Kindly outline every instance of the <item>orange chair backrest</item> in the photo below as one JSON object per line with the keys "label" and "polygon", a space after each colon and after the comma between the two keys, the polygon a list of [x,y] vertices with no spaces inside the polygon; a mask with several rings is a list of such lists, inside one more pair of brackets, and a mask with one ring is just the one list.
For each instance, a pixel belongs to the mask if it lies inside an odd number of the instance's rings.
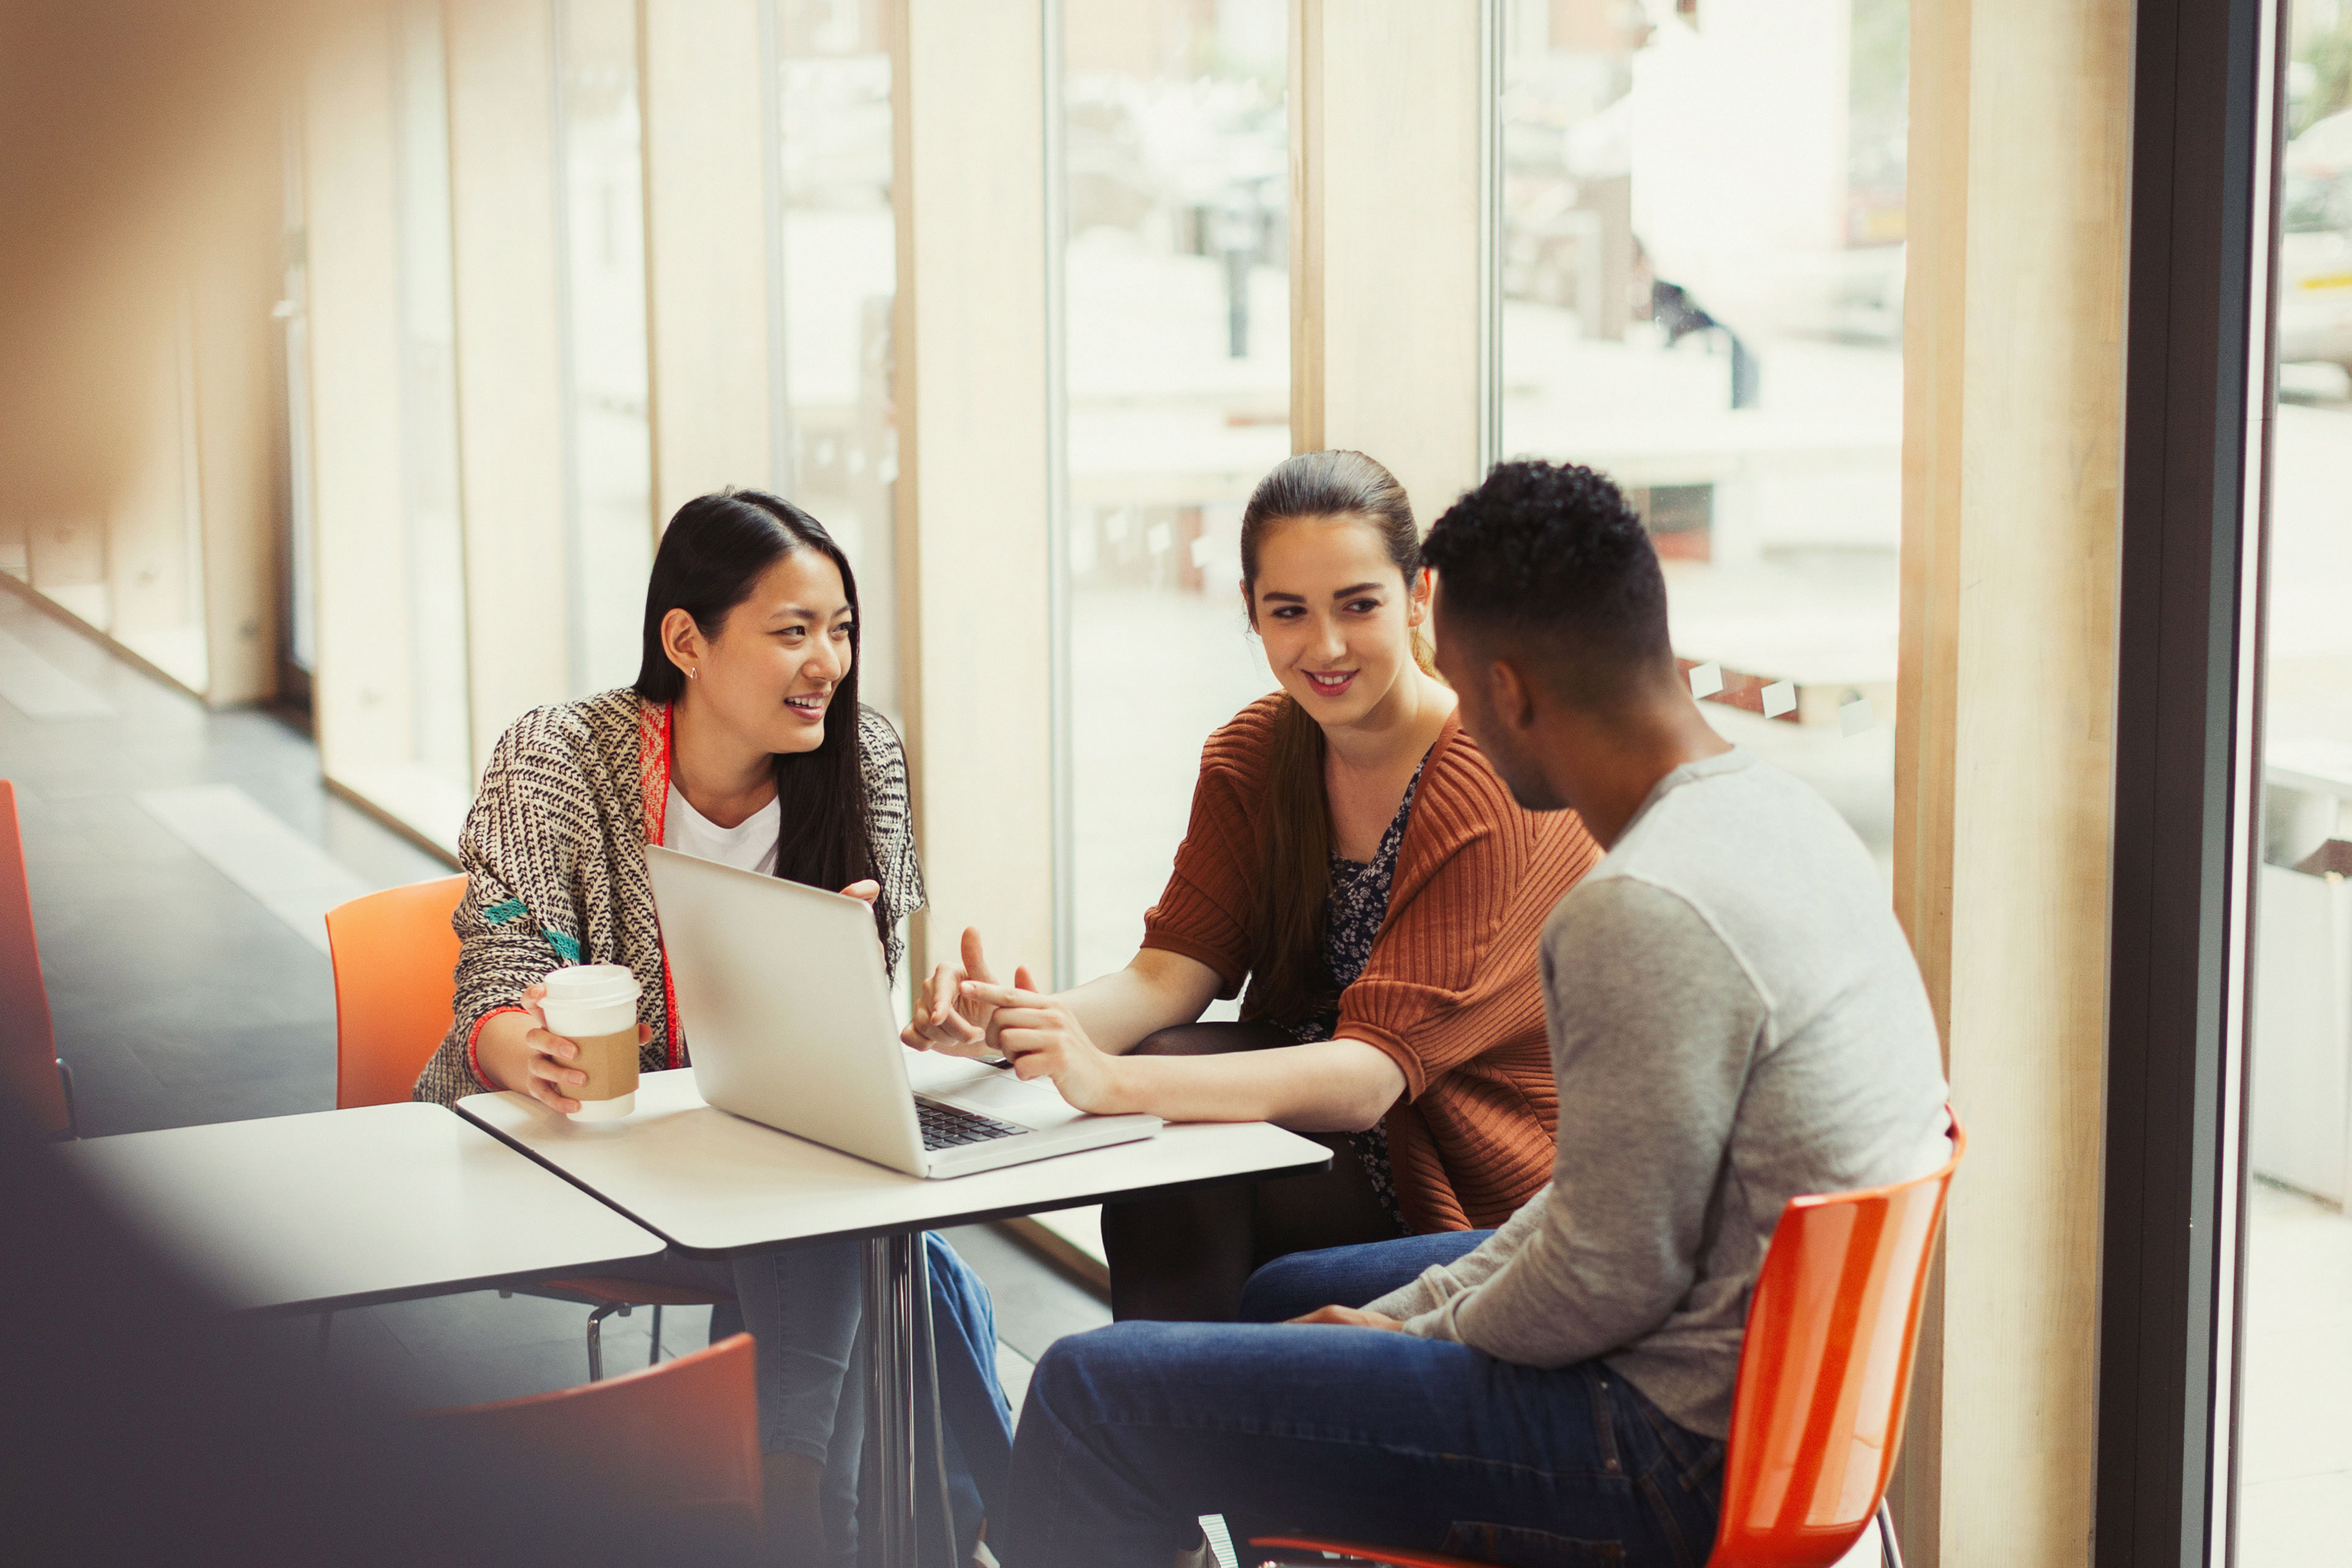
{"label": "orange chair backrest", "polygon": [[462,875],[384,890],[349,901],[326,914],[337,1005],[337,1109],[408,1100],[419,1073],[453,1023],[455,972],[460,946],[450,921],[467,882]]}
{"label": "orange chair backrest", "polygon": [[1752,1297],[1736,1390],[1718,1531],[1710,1568],[1827,1568],[1852,1548],[1880,1506],[1900,1446],[1930,1258],[1952,1177],[1967,1144],[1957,1114],[1952,1115],[1950,1159],[1934,1174],[1880,1188],[1792,1199],[1778,1224]]}
{"label": "orange chair backrest", "polygon": [[69,1131],[69,1116],[58,1068],[52,1019],[42,979],[13,782],[0,780],[0,1090],[17,1102],[42,1135],[58,1138]]}
{"label": "orange chair backrest", "polygon": [[686,1517],[708,1529],[755,1534],[763,1527],[763,1492],[757,1415],[754,1341],[740,1332],[719,1342],[648,1369],[550,1394],[425,1414],[419,1418],[532,1457],[551,1471],[592,1480],[618,1508]]}

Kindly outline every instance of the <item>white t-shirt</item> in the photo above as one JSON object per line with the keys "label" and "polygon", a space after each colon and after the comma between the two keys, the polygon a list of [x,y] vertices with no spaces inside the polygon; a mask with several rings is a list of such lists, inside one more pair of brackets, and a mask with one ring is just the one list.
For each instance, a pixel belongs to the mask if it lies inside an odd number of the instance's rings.
{"label": "white t-shirt", "polygon": [[719,827],[694,809],[673,783],[669,787],[664,822],[663,847],[764,875],[774,874],[781,831],[781,803],[773,799],[734,827]]}

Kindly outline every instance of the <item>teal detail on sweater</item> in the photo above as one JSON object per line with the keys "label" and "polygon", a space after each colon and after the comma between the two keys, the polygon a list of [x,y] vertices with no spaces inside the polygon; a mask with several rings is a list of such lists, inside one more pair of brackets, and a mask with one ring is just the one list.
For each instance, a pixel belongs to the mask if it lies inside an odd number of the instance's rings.
{"label": "teal detail on sweater", "polygon": [[527,907],[520,899],[510,898],[498,903],[484,907],[480,911],[481,918],[487,924],[494,926],[508,923],[525,917],[528,913]]}
{"label": "teal detail on sweater", "polygon": [[551,928],[543,928],[543,934],[551,944],[568,963],[578,963],[581,960],[581,949],[578,941],[568,934]]}

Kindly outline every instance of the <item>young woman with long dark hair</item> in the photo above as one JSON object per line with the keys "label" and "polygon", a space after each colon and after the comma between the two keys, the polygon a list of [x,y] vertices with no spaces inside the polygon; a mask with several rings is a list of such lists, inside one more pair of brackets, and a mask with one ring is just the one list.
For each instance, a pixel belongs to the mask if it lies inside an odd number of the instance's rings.
{"label": "young woman with long dark hair", "polygon": [[[641,1066],[647,1071],[687,1066],[691,1019],[679,1019],[654,906],[645,849],[653,844],[867,900],[888,965],[899,962],[898,921],[922,905],[922,881],[909,824],[904,756],[889,722],[859,703],[856,579],[845,554],[816,519],[774,495],[738,489],[688,501],[669,522],[653,564],[645,610],[641,669],[634,686],[528,712],[499,742],[459,841],[469,886],[453,921],[461,942],[453,1028],[418,1079],[416,1098],[446,1102],[486,1088],[520,1090],[558,1112],[576,1110],[577,1047],[544,1027],[540,981],[560,965],[625,964],[640,983]],[[793,1562],[853,1562],[862,1380],[846,1374],[862,1309],[861,1249],[853,1243],[782,1250],[719,1263],[674,1255],[608,1273],[732,1290],[739,1306],[714,1310],[714,1337],[738,1314],[758,1341],[761,1420],[772,1528]],[[953,1489],[966,1555],[982,1504],[1009,1452],[1010,1418],[991,1362],[970,1352],[995,1342],[986,1290],[936,1237],[929,1245],[935,1314],[959,1331],[939,1334],[941,1400],[964,1465]]]}
{"label": "young woman with long dark hair", "polygon": [[[1326,451],[1292,457],[1261,481],[1244,513],[1240,587],[1280,691],[1254,703],[1209,739],[1173,874],[1129,966],[1063,994],[1045,995],[1020,969],[1010,987],[994,983],[977,932],[966,931],[961,963],[941,964],[918,995],[907,1044],[968,1054],[1001,1048],[1024,1078],[1047,1077],[1081,1110],[1153,1112],[1172,1121],[1265,1120],[1325,1137],[1336,1152],[1330,1173],[1108,1205],[1102,1215],[1115,1313],[1123,1318],[1230,1320],[1252,1269],[1286,1252],[1499,1224],[1549,1176],[1556,1109],[1535,956],[1542,919],[1599,853],[1575,816],[1523,812],[1455,720],[1454,693],[1434,675],[1423,633],[1430,595],[1410,503],[1391,473],[1360,452]],[[1240,1024],[1195,1023],[1212,999],[1235,995],[1247,979]]]}

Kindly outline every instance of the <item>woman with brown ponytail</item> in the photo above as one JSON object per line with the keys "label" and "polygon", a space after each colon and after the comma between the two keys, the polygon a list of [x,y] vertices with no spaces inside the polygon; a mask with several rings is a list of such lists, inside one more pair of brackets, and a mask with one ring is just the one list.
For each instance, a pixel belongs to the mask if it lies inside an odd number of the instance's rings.
{"label": "woman with brown ponytail", "polygon": [[[1241,589],[1280,691],[1252,704],[1210,738],[1171,878],[1127,968],[1058,994],[1043,994],[1024,967],[1003,986],[989,972],[978,931],[965,931],[961,963],[941,964],[916,997],[907,1044],[968,1055],[1003,1054],[1024,1079],[1051,1078],[1072,1105],[1094,1112],[1145,1111],[1173,1121],[1272,1121],[1332,1144],[1330,1173],[1115,1204],[1103,1212],[1115,1314],[1120,1318],[1231,1321],[1252,1269],[1292,1251],[1499,1225],[1549,1177],[1556,1109],[1536,952],[1543,919],[1600,853],[1574,815],[1523,812],[1454,718],[1455,697],[1433,674],[1423,632],[1430,597],[1410,503],[1392,475],[1364,454],[1331,450],[1292,457],[1258,485],[1244,515]],[[1195,1023],[1212,1000],[1239,994],[1247,979],[1240,1024]]]}

